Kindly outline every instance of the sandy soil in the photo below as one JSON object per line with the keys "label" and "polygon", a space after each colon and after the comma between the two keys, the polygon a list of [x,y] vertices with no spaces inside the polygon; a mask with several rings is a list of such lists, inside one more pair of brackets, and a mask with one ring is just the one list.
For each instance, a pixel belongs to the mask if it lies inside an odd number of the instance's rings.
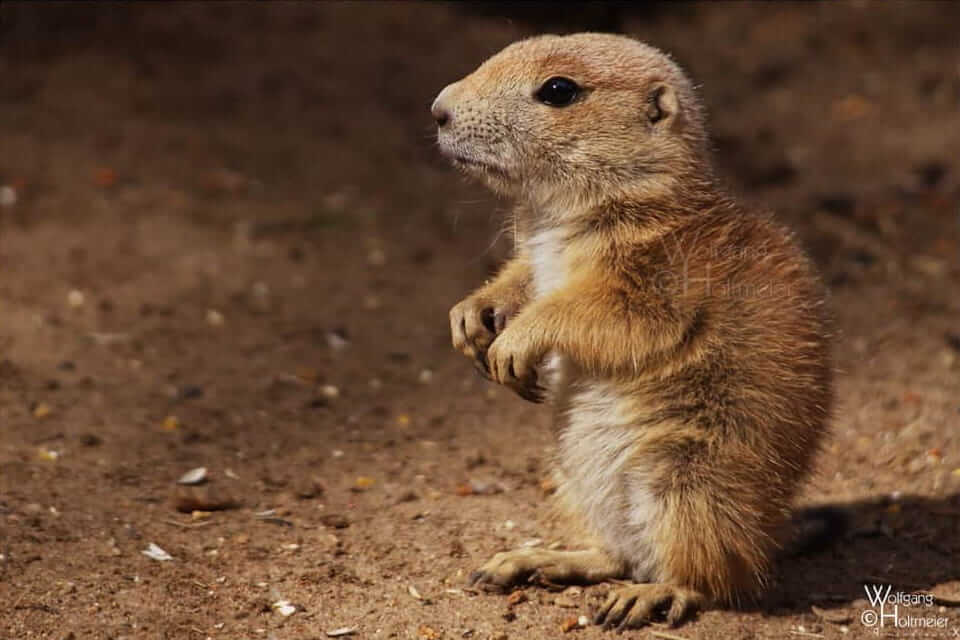
{"label": "sandy soil", "polygon": [[[336,628],[355,627],[357,638],[558,638],[565,620],[589,613],[609,587],[601,585],[558,594],[530,587],[523,603],[464,589],[464,577],[493,553],[532,540],[552,543],[559,534],[546,519],[541,484],[550,448],[549,413],[485,382],[449,346],[446,310],[483,279],[509,249],[497,234],[504,205],[445,166],[434,149],[427,106],[440,88],[522,34],[591,26],[621,29],[669,50],[698,78],[711,114],[719,167],[734,191],[792,223],[829,280],[837,323],[838,405],[834,433],[803,502],[843,504],[854,517],[854,533],[822,552],[782,562],[777,584],[762,605],[740,611],[710,611],[672,634],[682,638],[867,638],[865,583],[960,599],[960,50],[958,5],[948,3],[695,5],[626,10],[513,10],[497,4],[474,8],[438,4],[148,5],[48,6],[0,5],[0,187],[0,359],[0,638],[319,638]],[[945,618],[944,627],[926,630],[883,628],[886,637],[948,638],[960,628],[960,609],[933,604],[910,613]],[[201,465],[209,470],[208,485],[177,491],[177,478]],[[233,504],[231,509],[193,516],[187,498]],[[141,554],[152,542],[173,556],[161,562]],[[579,639],[609,637],[595,627],[568,632]],[[657,626],[627,636],[652,638]]]}

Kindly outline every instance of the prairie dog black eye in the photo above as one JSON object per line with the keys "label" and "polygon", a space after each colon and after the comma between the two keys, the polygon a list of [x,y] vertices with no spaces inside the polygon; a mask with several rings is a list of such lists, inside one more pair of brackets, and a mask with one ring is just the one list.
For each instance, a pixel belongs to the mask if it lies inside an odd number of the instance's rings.
{"label": "prairie dog black eye", "polygon": [[576,98],[580,92],[580,88],[574,81],[564,77],[557,76],[546,80],[543,85],[539,88],[535,94],[537,100],[547,105],[555,107],[563,107],[572,103]]}

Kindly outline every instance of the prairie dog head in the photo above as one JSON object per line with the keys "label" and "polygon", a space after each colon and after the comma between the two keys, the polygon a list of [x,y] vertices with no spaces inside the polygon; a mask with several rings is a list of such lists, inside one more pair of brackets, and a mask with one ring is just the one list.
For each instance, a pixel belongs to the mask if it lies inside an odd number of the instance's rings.
{"label": "prairie dog head", "polygon": [[586,33],[564,36],[541,36],[516,42],[484,62],[475,72],[441,90],[431,109],[437,124],[439,148],[459,168],[482,179],[497,192],[538,202],[590,203],[609,192],[637,188],[654,192],[669,188],[681,174],[704,169],[707,145],[702,110],[689,78],[665,53],[631,38],[606,34]]}

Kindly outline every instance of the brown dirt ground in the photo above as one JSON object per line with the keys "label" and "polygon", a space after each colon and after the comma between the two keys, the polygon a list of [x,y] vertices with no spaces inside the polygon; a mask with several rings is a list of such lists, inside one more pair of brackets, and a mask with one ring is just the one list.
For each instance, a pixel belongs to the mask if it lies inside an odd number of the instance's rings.
{"label": "brown dirt ground", "polygon": [[[0,9],[0,185],[13,186],[19,200],[0,214],[0,638],[319,638],[337,627],[356,627],[359,638],[557,638],[562,620],[591,611],[607,586],[560,595],[528,588],[528,601],[508,609],[506,597],[462,591],[464,576],[493,553],[538,538],[550,544],[559,533],[545,520],[540,482],[550,446],[549,413],[479,379],[449,345],[446,310],[480,281],[508,250],[495,239],[504,205],[456,176],[435,153],[427,105],[438,90],[520,35],[586,23],[617,27],[671,51],[697,78],[711,113],[721,171],[742,198],[774,209],[795,227],[830,281],[837,328],[838,404],[833,437],[803,501],[848,504],[857,533],[820,553],[783,562],[777,585],[763,605],[741,611],[712,611],[673,633],[683,638],[867,638],[873,631],[860,623],[865,582],[892,584],[895,590],[960,594],[960,164],[960,12],[956,3],[693,5],[584,12],[418,4],[165,5],[57,7],[3,3]],[[210,489],[239,500],[239,507],[196,520],[174,509],[175,480],[197,465],[210,469]],[[923,614],[947,617],[948,627],[925,631],[885,628],[886,636],[946,638],[960,626],[958,609],[932,607]],[[140,554],[153,541],[175,558],[163,563]],[[298,606],[289,618],[270,609],[282,598]],[[501,493],[460,496],[469,482]],[[582,639],[610,637],[590,627],[568,634]],[[331,347],[330,331],[346,331],[347,348]],[[655,628],[627,634],[651,638]]]}

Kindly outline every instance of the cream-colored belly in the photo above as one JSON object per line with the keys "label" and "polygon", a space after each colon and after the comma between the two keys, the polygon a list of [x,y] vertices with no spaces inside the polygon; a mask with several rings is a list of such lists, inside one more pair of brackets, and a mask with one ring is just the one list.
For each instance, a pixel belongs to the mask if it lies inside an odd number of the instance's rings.
{"label": "cream-colored belly", "polygon": [[[652,551],[651,530],[659,515],[659,506],[647,483],[643,469],[637,468],[636,447],[635,417],[623,409],[620,391],[613,382],[589,381],[574,378],[563,380],[562,389],[569,396],[559,399],[565,409],[558,417],[558,455],[560,467],[560,498],[567,507],[577,510],[594,536],[603,541],[607,551],[626,562],[634,579],[649,580],[654,574],[654,555]],[[561,363],[560,378],[570,377],[569,367]]]}

